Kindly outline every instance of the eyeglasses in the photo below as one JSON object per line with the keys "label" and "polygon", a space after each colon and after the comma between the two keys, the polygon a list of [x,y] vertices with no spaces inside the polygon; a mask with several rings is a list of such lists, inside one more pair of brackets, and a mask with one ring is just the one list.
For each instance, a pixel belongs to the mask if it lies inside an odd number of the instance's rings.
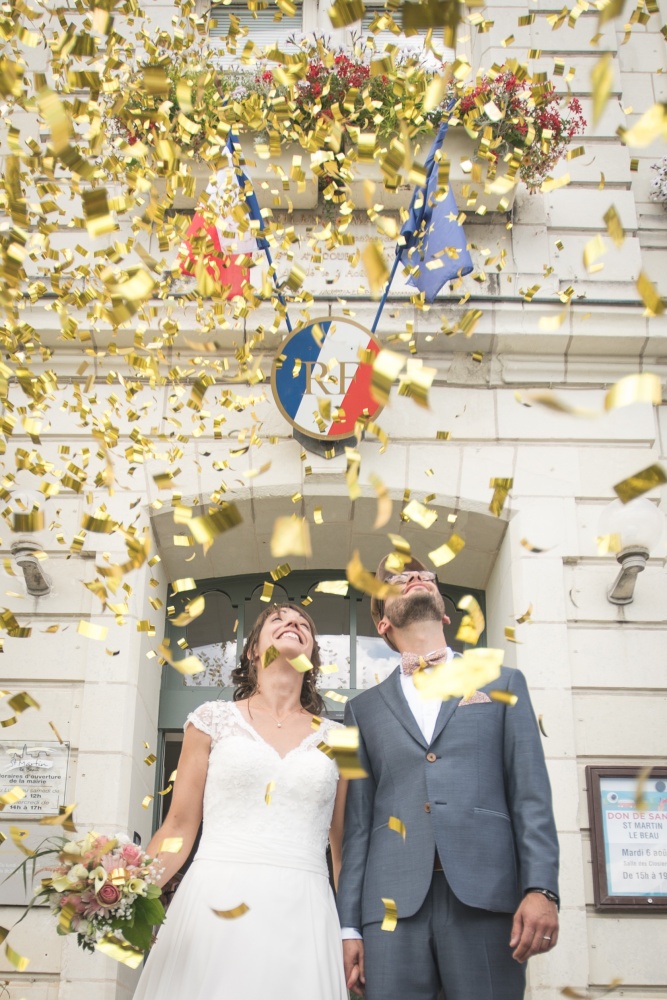
{"label": "eyeglasses", "polygon": [[428,571],[409,571],[387,577],[385,582],[391,585],[405,585],[411,580],[416,579],[423,582],[435,582],[437,578],[435,573]]}

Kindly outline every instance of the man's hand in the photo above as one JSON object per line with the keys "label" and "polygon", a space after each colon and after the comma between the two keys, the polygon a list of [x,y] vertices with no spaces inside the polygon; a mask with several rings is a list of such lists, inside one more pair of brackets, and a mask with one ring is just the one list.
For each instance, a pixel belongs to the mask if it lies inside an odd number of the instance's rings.
{"label": "man's hand", "polygon": [[542,893],[530,892],[523,899],[514,916],[510,943],[510,947],[514,949],[512,957],[521,963],[537,954],[542,954],[554,948],[558,939],[558,912],[556,903],[549,901]]}
{"label": "man's hand", "polygon": [[358,939],[347,939],[343,941],[343,948],[344,970],[347,987],[355,994],[364,997],[365,978],[364,969],[364,950],[363,941]]}

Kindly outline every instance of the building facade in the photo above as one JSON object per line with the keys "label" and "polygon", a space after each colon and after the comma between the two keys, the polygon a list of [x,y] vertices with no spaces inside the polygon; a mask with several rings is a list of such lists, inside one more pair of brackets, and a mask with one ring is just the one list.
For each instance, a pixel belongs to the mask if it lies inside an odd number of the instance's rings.
{"label": "building facade", "polygon": [[[458,44],[475,71],[513,56],[548,74],[562,61],[567,71],[554,81],[580,98],[588,124],[581,155],[559,164],[553,177],[571,176],[568,185],[531,195],[520,185],[509,212],[468,213],[465,231],[480,279],[443,293],[429,310],[416,308],[399,276],[376,332],[381,344],[437,370],[424,408],[395,390],[377,420],[384,434],[368,434],[356,446],[360,467],[352,489],[346,453],[331,457],[299,438],[274,402],[267,372],[288,331],[271,329],[273,310],[263,307],[202,332],[201,312],[186,288],[169,302],[154,301],[138,341],[136,317],[115,331],[100,324],[85,337],[66,338],[52,295],[27,297],[21,316],[52,355],[31,370],[56,373],[39,432],[22,418],[38,415],[19,378],[9,380],[8,397],[17,419],[3,455],[3,497],[13,513],[29,510],[44,481],[59,483],[45,506],[44,528],[28,535],[2,528],[5,605],[31,636],[4,635],[2,689],[28,692],[41,708],[28,708],[2,733],[8,746],[44,745],[66,755],[66,803],[75,803],[78,830],[123,831],[147,844],[159,821],[186,714],[205,700],[231,697],[229,673],[246,625],[260,607],[265,584],[309,605],[340,672],[323,677],[327,689],[347,697],[377,681],[392,664],[374,640],[366,596],[352,588],[346,597],[314,593],[318,580],[342,579],[354,550],[370,570],[391,547],[388,532],[402,535],[422,561],[455,530],[467,544],[439,575],[451,608],[463,593],[474,593],[486,611],[486,645],[505,649],[505,664],[524,670],[542,726],[562,852],[561,935],[556,950],[529,963],[530,1000],[556,1000],[564,986],[597,995],[616,978],[626,1000],[667,997],[663,912],[601,911],[595,907],[586,766],[663,765],[667,691],[665,543],[653,548],[631,604],[613,605],[606,596],[618,568],[612,554],[599,555],[600,518],[618,483],[664,459],[667,409],[643,401],[605,412],[605,394],[621,377],[639,372],[667,373],[665,315],[648,315],[637,286],[643,273],[667,296],[666,206],[649,198],[653,165],[666,154],[664,141],[629,149],[616,134],[667,96],[663,0],[656,14],[648,3],[629,30],[619,17],[602,23],[586,4],[557,28],[543,9],[529,25],[517,26],[525,4],[491,4],[481,11],[489,28],[461,25]],[[56,935],[50,915],[39,908],[11,932],[12,947],[31,962],[21,974],[2,956],[2,977],[13,1000],[130,1000],[138,973]],[[377,311],[361,264],[342,246],[319,258],[308,242],[326,211],[312,184],[289,216],[286,203],[273,214],[294,228],[293,258],[304,269],[311,317],[347,316],[369,329]],[[276,580],[270,542],[275,519],[293,514],[308,519],[313,555],[287,558],[292,572]],[[210,548],[188,543],[189,527],[174,511],[233,501],[242,520],[216,536]],[[11,546],[27,536],[48,556],[40,565],[52,584],[46,597],[27,594]],[[189,577],[206,599],[207,613],[186,629],[171,625],[169,609],[196,591],[175,594],[171,584]],[[165,636],[201,654],[207,671],[188,679],[161,661],[156,651]],[[301,32],[326,31],[337,43],[350,44],[349,32],[331,33],[326,9],[306,0],[298,8]],[[258,358],[265,377],[251,384],[226,381],[225,369],[246,347]],[[607,52],[612,73],[610,98],[593,128],[594,68]],[[187,406],[203,358],[220,361],[220,374],[198,410]],[[0,829],[19,824],[33,849],[45,833],[34,813],[4,809]],[[71,249],[88,237],[67,224],[78,212],[65,204],[50,245]],[[11,928],[20,915],[21,889],[14,877],[0,896],[0,925]],[[133,561],[103,608],[94,584],[102,568]],[[407,492],[438,514],[430,529],[400,518]],[[378,236],[366,213],[358,207],[349,226],[359,247]],[[99,505],[125,531],[79,533]],[[444,334],[472,307],[482,312],[470,337]],[[601,268],[584,266],[584,249],[601,233],[606,243]],[[512,480],[501,512],[491,513],[492,479]],[[151,24],[169,29],[174,7],[149,2]],[[613,204],[625,233],[618,246],[608,236],[604,216]],[[4,874],[23,858],[9,836],[0,849]],[[391,517],[377,530],[378,481],[392,504]],[[138,343],[156,366],[143,374],[132,361]],[[276,181],[260,164],[251,173],[258,191]],[[159,342],[170,319],[179,323],[179,337],[162,349]],[[258,19],[258,44],[284,30]],[[99,640],[76,631],[81,620],[107,630]],[[121,222],[109,241],[132,238],[132,222]],[[145,559],[135,552],[145,530],[151,547]],[[665,505],[659,487],[645,494],[662,511]],[[114,446],[100,445],[110,423],[116,428]],[[407,186],[396,197],[395,217],[410,197]],[[291,306],[292,322],[303,320],[304,305]],[[112,490],[103,472],[115,466]],[[12,155],[5,134],[2,158]],[[287,254],[276,265],[288,274]]]}

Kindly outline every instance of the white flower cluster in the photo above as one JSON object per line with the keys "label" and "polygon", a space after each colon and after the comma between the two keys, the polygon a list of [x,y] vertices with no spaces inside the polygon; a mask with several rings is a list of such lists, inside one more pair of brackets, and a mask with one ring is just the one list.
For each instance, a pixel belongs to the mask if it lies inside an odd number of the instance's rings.
{"label": "white flower cluster", "polygon": [[651,169],[656,171],[657,176],[652,180],[650,192],[649,196],[650,200],[667,204],[667,156],[662,158],[662,161],[652,164]]}

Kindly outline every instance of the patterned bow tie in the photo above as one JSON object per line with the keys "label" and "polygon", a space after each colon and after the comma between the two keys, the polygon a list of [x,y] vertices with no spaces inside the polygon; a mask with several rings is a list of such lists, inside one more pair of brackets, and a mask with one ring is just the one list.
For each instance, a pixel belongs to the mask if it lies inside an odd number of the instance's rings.
{"label": "patterned bow tie", "polygon": [[447,660],[448,652],[448,647],[445,646],[428,653],[424,656],[417,654],[405,652],[401,654],[401,667],[402,673],[406,676],[411,676],[417,671],[428,666],[442,663]]}

